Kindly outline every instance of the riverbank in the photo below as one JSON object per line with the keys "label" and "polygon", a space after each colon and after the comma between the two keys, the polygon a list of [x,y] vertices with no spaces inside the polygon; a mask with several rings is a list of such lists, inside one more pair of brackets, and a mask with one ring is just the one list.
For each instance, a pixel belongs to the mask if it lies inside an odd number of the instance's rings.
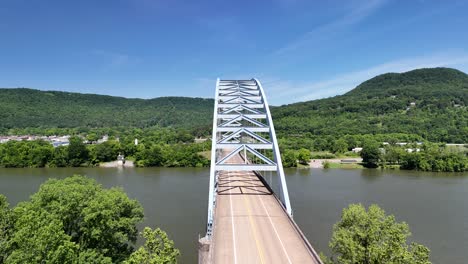
{"label": "riverbank", "polygon": [[123,165],[119,163],[119,161],[106,162],[104,163],[99,164],[99,167],[107,168],[122,167],[134,167],[134,162],[130,160],[126,160],[124,164]]}
{"label": "riverbank", "polygon": [[357,158],[351,157],[353,158],[346,158],[340,159],[336,158],[332,159],[311,159],[309,163],[309,167],[312,168],[324,168],[325,163],[329,163],[328,168],[362,168],[364,167],[360,164],[362,163],[362,158]]}

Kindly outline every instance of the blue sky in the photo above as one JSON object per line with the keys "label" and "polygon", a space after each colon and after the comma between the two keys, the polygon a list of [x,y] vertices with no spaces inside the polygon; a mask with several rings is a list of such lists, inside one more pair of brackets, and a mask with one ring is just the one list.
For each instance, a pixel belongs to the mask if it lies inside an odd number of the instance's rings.
{"label": "blue sky", "polygon": [[361,82],[381,73],[406,71],[417,68],[442,66],[456,68],[468,73],[468,1],[390,0],[356,1],[262,0],[209,1],[153,0],[82,0],[78,1],[48,0],[0,0],[0,87],[26,87],[44,90],[60,90],[144,98],[171,96],[213,97],[216,78],[260,78],[271,104],[276,105],[333,96],[350,90]]}

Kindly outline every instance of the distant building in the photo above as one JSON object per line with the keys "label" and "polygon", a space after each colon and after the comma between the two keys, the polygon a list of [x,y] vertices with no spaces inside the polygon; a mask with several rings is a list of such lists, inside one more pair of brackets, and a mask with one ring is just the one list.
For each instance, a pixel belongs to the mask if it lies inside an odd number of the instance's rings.
{"label": "distant building", "polygon": [[109,140],[109,136],[108,135],[104,135],[103,138],[98,140],[97,143],[100,144],[108,141]]}
{"label": "distant building", "polygon": [[355,147],[357,148],[353,148],[352,151],[352,152],[357,153],[361,152],[363,148],[361,147]]}
{"label": "distant building", "polygon": [[195,138],[195,143],[201,143],[207,141],[207,138]]}
{"label": "distant building", "polygon": [[406,152],[411,153],[416,152],[420,152],[420,149],[418,148],[409,148],[404,150],[406,150]]}
{"label": "distant building", "polygon": [[449,143],[445,144],[446,146],[457,147],[463,147],[468,146],[468,144],[458,144]]}
{"label": "distant building", "polygon": [[58,141],[54,141],[56,142],[52,142],[53,147],[66,146],[70,145],[69,144],[68,140],[67,142]]}
{"label": "distant building", "polygon": [[134,144],[135,145],[137,146],[138,144],[138,139],[136,138],[135,137]]}

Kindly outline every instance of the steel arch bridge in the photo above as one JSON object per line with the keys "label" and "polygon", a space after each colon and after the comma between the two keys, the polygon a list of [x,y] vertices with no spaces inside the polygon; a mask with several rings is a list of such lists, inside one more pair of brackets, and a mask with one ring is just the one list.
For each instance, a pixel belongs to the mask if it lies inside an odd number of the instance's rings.
{"label": "steel arch bridge", "polygon": [[[268,103],[262,85],[257,79],[245,80],[222,80],[218,79],[216,83],[215,104],[214,108],[211,161],[209,192],[207,235],[210,236],[212,232],[214,207],[216,200],[216,195],[219,171],[275,171],[278,176],[280,192],[279,197],[288,214],[292,217],[292,211],[275,131]],[[244,163],[227,163],[231,158],[239,154],[244,156]],[[272,150],[272,160],[258,150]],[[252,164],[247,154],[251,154],[259,163]],[[230,152],[222,158],[222,149],[226,149]]]}
{"label": "steel arch bridge", "polygon": [[[199,263],[322,263],[318,255],[292,218],[292,211],[276,135],[269,107],[264,90],[259,80],[255,79],[245,80],[223,80],[217,79],[213,120],[211,161],[206,236],[199,240]],[[268,172],[276,174],[276,193],[264,177],[260,172]]]}

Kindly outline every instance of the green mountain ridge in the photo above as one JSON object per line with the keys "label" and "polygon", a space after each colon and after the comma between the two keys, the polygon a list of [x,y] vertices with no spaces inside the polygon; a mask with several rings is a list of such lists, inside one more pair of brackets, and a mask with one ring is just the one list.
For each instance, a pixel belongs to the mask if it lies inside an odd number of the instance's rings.
{"label": "green mountain ridge", "polygon": [[[403,73],[389,73],[380,75],[364,82],[345,94],[329,98],[291,104],[272,108],[272,113],[277,131],[280,137],[341,137],[345,135],[370,134],[389,134],[400,133],[414,135],[432,141],[441,142],[464,143],[468,141],[468,75],[458,70],[447,68],[429,68],[415,70]],[[17,89],[0,89],[0,133],[9,129],[36,127],[48,128],[57,127],[62,128],[85,127],[89,128],[112,127],[179,127],[189,129],[201,129],[208,133],[212,121],[213,99],[178,97],[163,97],[151,99],[130,99],[112,96],[15,88]]]}
{"label": "green mountain ridge", "polygon": [[396,73],[389,73],[377,76],[364,82],[345,94],[329,98],[286,105],[276,108],[272,111],[275,122],[275,126],[282,136],[290,135],[329,136],[338,137],[346,135],[365,134],[382,134],[399,133],[417,135],[430,141],[441,142],[463,143],[468,142],[468,81],[468,75],[458,70],[446,68],[430,68],[428,69],[419,69],[400,74]]}
{"label": "green mountain ridge", "polygon": [[71,127],[114,127],[121,126],[140,127],[159,126],[163,127],[174,126],[189,128],[211,122],[213,99],[178,97],[163,97],[151,99],[130,99],[104,95],[75,93],[55,91],[42,91],[24,88],[15,89],[0,89],[0,128],[52,127],[66,128]]}

